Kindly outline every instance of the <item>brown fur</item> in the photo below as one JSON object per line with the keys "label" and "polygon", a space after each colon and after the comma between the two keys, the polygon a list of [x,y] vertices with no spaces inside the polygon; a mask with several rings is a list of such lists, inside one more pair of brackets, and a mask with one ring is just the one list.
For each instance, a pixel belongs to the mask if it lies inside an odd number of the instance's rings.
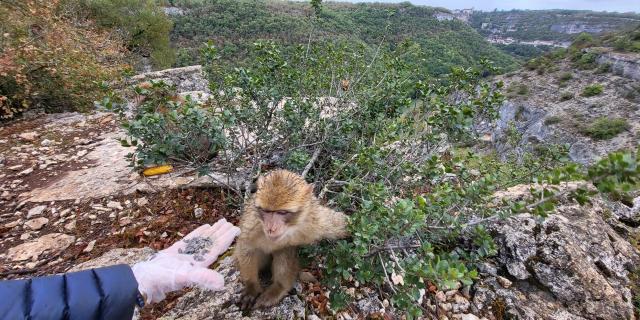
{"label": "brown fur", "polygon": [[[343,213],[337,212],[321,205],[313,194],[313,187],[297,174],[284,170],[276,170],[259,179],[256,194],[247,202],[239,225],[241,230],[234,253],[234,257],[240,272],[241,278],[245,285],[245,291],[241,307],[248,310],[255,302],[255,307],[265,307],[277,304],[292,288],[297,278],[299,270],[297,254],[297,246],[311,244],[323,239],[336,239],[348,236],[346,228],[346,217]],[[264,214],[270,212],[284,212],[288,212],[280,217],[285,225],[285,230],[281,237],[273,240],[265,232]],[[272,284],[266,290],[262,288],[258,275],[260,270],[271,261]]]}

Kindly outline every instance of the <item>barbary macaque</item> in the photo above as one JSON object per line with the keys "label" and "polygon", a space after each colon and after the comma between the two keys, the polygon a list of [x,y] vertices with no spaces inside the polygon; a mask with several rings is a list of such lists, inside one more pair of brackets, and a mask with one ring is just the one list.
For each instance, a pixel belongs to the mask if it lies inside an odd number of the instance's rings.
{"label": "barbary macaque", "polygon": [[[346,226],[347,220],[344,214],[322,206],[313,194],[313,186],[307,183],[301,176],[286,170],[275,170],[258,179],[256,192],[245,206],[239,225],[241,232],[233,254],[245,287],[240,307],[244,310],[276,305],[292,289],[299,272],[297,250],[298,246],[315,243],[323,239],[337,239],[347,237],[348,233]],[[272,282],[265,290],[261,285],[258,272],[270,266]]]}

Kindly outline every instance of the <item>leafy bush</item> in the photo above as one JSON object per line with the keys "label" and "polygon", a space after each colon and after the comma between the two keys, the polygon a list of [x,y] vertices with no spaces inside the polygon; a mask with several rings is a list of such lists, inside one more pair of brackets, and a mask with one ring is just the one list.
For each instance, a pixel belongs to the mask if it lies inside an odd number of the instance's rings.
{"label": "leafy bush", "polygon": [[617,118],[611,119],[606,117],[602,117],[597,119],[588,125],[583,129],[583,133],[597,140],[605,140],[610,139],[625,131],[629,129],[630,127],[626,120],[622,118]]}
{"label": "leafy bush", "polygon": [[569,72],[564,72],[566,73],[562,73],[558,78],[559,81],[564,82],[568,81],[572,79],[573,79],[573,73]]}
{"label": "leafy bush", "polygon": [[544,123],[546,125],[551,125],[556,124],[562,122],[562,118],[559,116],[550,116],[545,118]]}
{"label": "leafy bush", "polygon": [[580,69],[587,70],[593,69],[597,66],[596,61],[598,55],[596,53],[590,52],[578,52],[572,59],[574,62],[574,66]]}
{"label": "leafy bush", "polygon": [[26,1],[9,2],[0,6],[0,15],[4,16],[0,21],[0,34],[4,35],[0,40],[0,119],[10,118],[21,112],[34,107],[43,108],[47,111],[78,110],[85,110],[91,107],[93,102],[105,93],[101,82],[113,79],[124,70],[121,41],[111,38],[110,32],[99,30],[89,21],[72,19],[61,14],[56,1],[51,2],[30,0]]}
{"label": "leafy bush", "polygon": [[574,95],[573,93],[566,91],[561,94],[560,99],[561,101],[565,101],[573,99]]}
{"label": "leafy bush", "polygon": [[590,97],[595,96],[600,94],[604,91],[604,87],[600,84],[593,84],[585,87],[581,95],[585,97]]}
{"label": "leafy bush", "polygon": [[189,163],[198,168],[214,159],[224,147],[225,140],[222,120],[211,110],[203,109],[190,97],[183,98],[176,96],[175,87],[171,87],[163,82],[153,82],[145,87],[137,87],[136,92],[145,99],[137,108],[135,116],[131,120],[123,121],[123,126],[130,135],[130,139],[122,139],[121,143],[125,146],[137,146],[136,152],[127,156],[135,167],[143,167],[166,163],[170,161],[180,164]]}

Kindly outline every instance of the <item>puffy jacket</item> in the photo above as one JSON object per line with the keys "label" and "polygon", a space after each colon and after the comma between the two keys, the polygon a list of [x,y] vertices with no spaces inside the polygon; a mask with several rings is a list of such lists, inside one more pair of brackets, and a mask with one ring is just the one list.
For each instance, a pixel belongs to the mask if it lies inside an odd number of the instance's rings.
{"label": "puffy jacket", "polygon": [[64,274],[30,279],[0,281],[0,319],[14,320],[25,319],[36,320],[52,319],[84,320],[97,319],[112,320],[131,319],[138,296],[138,285],[129,265],[116,265],[107,267]]}

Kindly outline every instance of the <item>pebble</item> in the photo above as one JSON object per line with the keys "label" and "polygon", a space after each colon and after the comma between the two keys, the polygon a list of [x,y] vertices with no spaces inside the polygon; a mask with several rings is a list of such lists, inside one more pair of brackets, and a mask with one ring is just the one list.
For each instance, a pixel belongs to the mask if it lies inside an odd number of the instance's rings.
{"label": "pebble", "polygon": [[18,220],[7,223],[4,226],[4,228],[6,228],[10,229],[15,227],[20,224],[21,220],[19,218]]}
{"label": "pebble", "polygon": [[200,218],[202,217],[204,212],[203,209],[198,207],[199,208],[195,208],[194,213],[194,217],[196,218]]}
{"label": "pebble", "polygon": [[96,240],[93,240],[88,243],[88,244],[83,250],[83,252],[87,253],[91,252],[94,248],[95,246]]}
{"label": "pebble", "polygon": [[52,141],[48,139],[45,139],[40,142],[41,147],[42,146],[48,146],[54,143],[52,142],[54,141]]}
{"label": "pebble", "polygon": [[60,217],[65,217],[71,210],[72,209],[68,208],[60,212]]}
{"label": "pebble", "polygon": [[30,238],[31,234],[29,233],[24,233],[20,236],[20,240],[26,240]]}
{"label": "pebble", "polygon": [[463,314],[460,319],[463,320],[481,320],[478,317],[472,314]]}
{"label": "pebble", "polygon": [[124,209],[120,203],[121,202],[113,201],[109,201],[106,206],[107,206],[107,208],[122,210]]}
{"label": "pebble", "polygon": [[119,220],[119,224],[121,227],[126,226],[132,223],[132,221],[131,217],[124,217]]}
{"label": "pebble", "polygon": [[68,231],[74,231],[76,228],[76,221],[74,220],[70,222],[64,226],[64,229]]}
{"label": "pebble", "polygon": [[145,197],[141,197],[143,198],[136,199],[136,204],[139,206],[146,206],[149,202],[147,198]]}
{"label": "pebble", "polygon": [[90,214],[89,216],[88,214],[88,218],[91,220],[95,220],[97,217],[98,216],[94,214]]}
{"label": "pebble", "polygon": [[457,294],[459,292],[456,290],[450,290],[445,293],[447,300],[449,300]]}
{"label": "pebble", "polygon": [[443,291],[438,291],[435,296],[436,300],[436,301],[441,302],[445,302],[446,300],[446,296]]}
{"label": "pebble", "polygon": [[512,284],[513,283],[509,280],[501,276],[497,276],[497,280],[500,285],[505,288],[509,288]]}
{"label": "pebble", "polygon": [[4,191],[0,197],[1,198],[6,200],[10,200],[13,196],[9,191]]}
{"label": "pebble", "polygon": [[450,303],[443,303],[439,305],[441,309],[447,312],[451,310],[452,310],[452,304]]}
{"label": "pebble", "polygon": [[467,299],[460,295],[456,295],[454,298],[453,312],[459,313],[461,312],[465,312],[469,309],[470,305],[469,301]]}
{"label": "pebble", "polygon": [[24,176],[29,174],[33,172],[34,170],[33,168],[29,168],[24,170],[19,173],[18,172],[18,176]]}
{"label": "pebble", "polygon": [[22,168],[22,165],[16,165],[6,168],[13,171],[16,171],[21,168]]}
{"label": "pebble", "polygon": [[39,230],[43,228],[49,221],[49,219],[42,217],[38,218],[36,218],[25,222],[25,226],[32,230]]}
{"label": "pebble", "polygon": [[79,151],[78,151],[76,155],[78,158],[82,157],[88,153],[88,151],[84,149]]}
{"label": "pebble", "polygon": [[37,132],[26,132],[24,133],[19,134],[19,138],[20,138],[27,141],[33,141],[40,136],[39,135]]}

